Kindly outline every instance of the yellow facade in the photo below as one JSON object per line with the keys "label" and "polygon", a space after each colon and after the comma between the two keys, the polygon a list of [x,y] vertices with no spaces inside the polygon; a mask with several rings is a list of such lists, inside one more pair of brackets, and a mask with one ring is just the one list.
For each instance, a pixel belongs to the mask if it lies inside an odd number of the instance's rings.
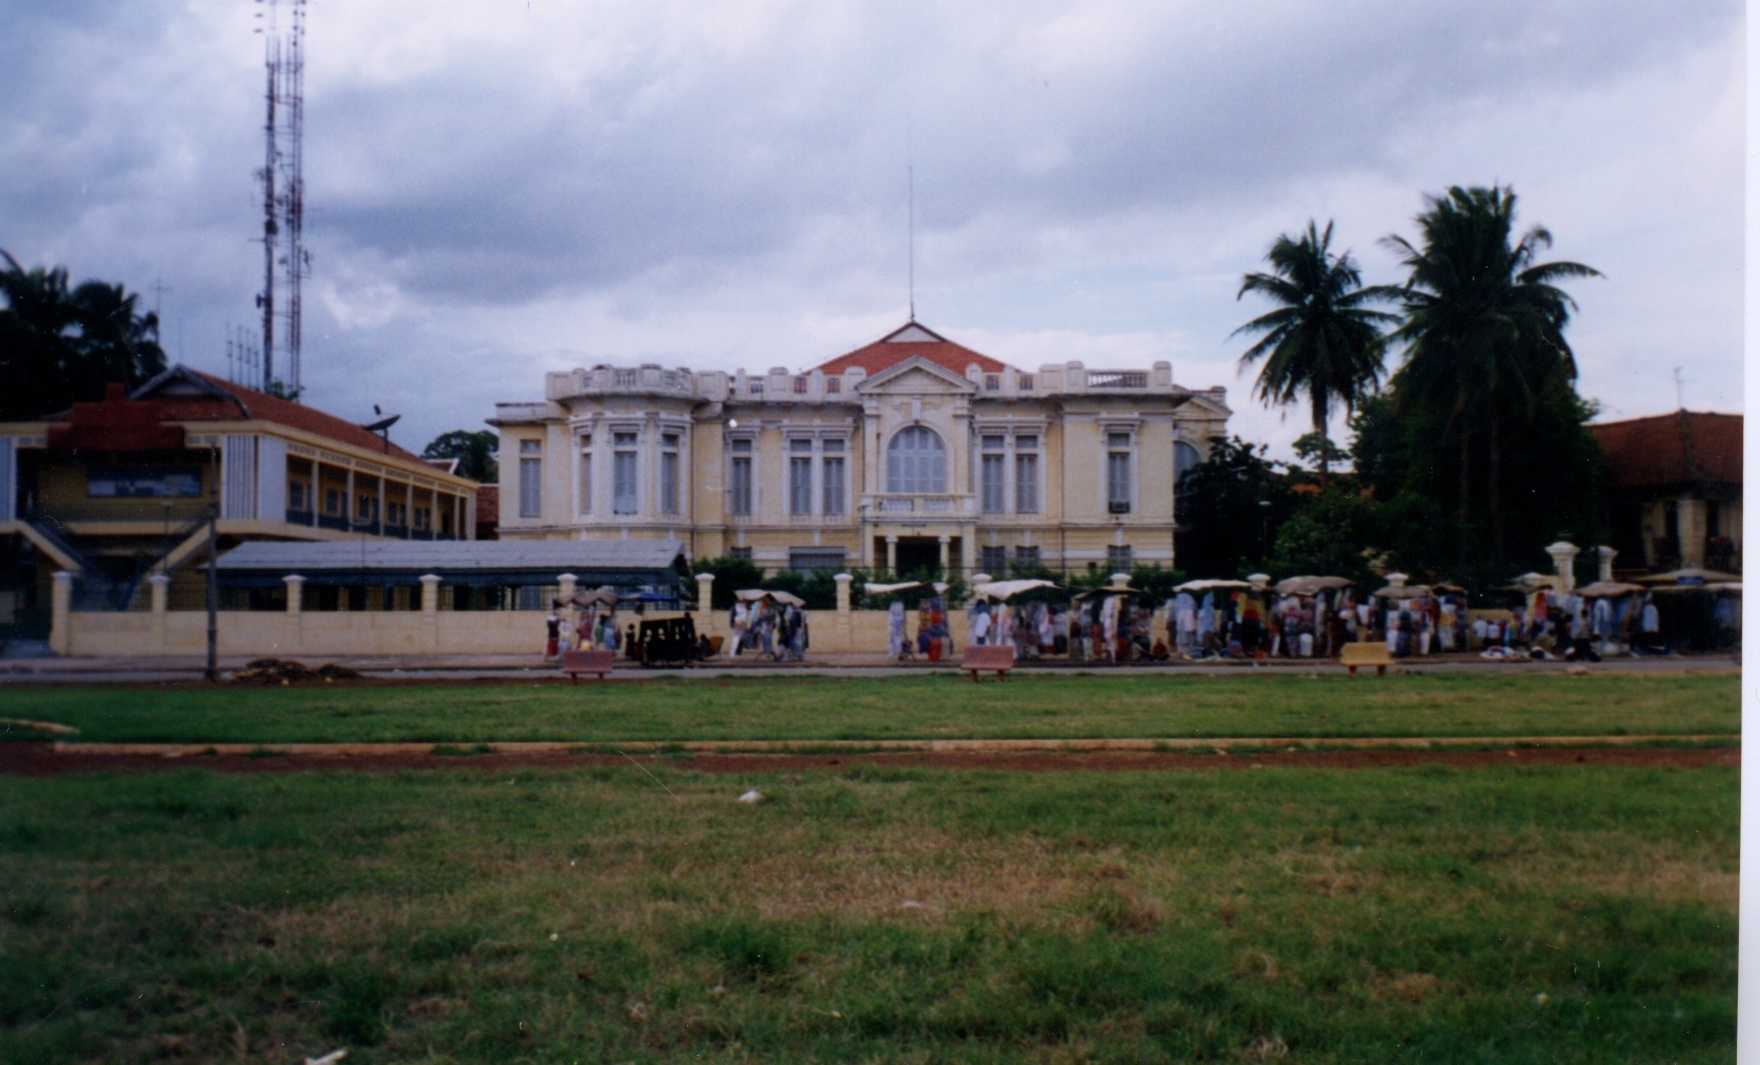
{"label": "yellow facade", "polygon": [[[499,404],[492,423],[500,432],[502,538],[676,537],[695,559],[742,553],[767,570],[860,567],[906,574],[932,570],[969,575],[1037,562],[1054,570],[1111,570],[1176,562],[1174,481],[1179,467],[1204,458],[1229,417],[1222,388],[1196,392],[1178,386],[1164,361],[1145,371],[1092,370],[1073,362],[1024,372],[979,355],[963,372],[915,352],[958,348],[913,323],[864,351],[868,365],[795,374],[604,366],[547,374],[543,401]],[[889,362],[886,344],[896,338],[900,358]]]}

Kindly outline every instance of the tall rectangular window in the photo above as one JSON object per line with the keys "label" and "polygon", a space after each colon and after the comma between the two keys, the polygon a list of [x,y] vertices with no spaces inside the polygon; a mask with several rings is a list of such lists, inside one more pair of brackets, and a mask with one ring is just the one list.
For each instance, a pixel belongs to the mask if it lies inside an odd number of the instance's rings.
{"label": "tall rectangular window", "polygon": [[591,514],[593,509],[593,457],[591,447],[593,438],[589,435],[583,435],[580,439],[580,456],[579,513],[583,515]]}
{"label": "tall rectangular window", "polygon": [[822,444],[823,478],[821,508],[824,515],[842,515],[846,513],[844,440],[824,440]]}
{"label": "tall rectangular window", "polygon": [[984,513],[994,514],[1006,511],[1004,479],[1006,456],[999,454],[985,454],[981,458],[982,509]]}
{"label": "tall rectangular window", "polygon": [[1030,514],[1039,513],[1039,457],[1037,453],[1038,439],[1037,435],[1022,435],[1016,437],[1015,491],[1015,509],[1017,513]]}
{"label": "tall rectangular window", "polygon": [[613,512],[619,515],[632,515],[637,513],[638,499],[638,455],[636,449],[637,433],[614,433]]}
{"label": "tall rectangular window", "polygon": [[1003,546],[994,546],[986,545],[980,547],[980,555],[979,564],[983,571],[991,576],[1000,577],[1005,576],[1007,571],[1007,548]]}
{"label": "tall rectangular window", "polygon": [[790,440],[790,515],[800,516],[812,514],[812,454],[813,442],[809,439]]}
{"label": "tall rectangular window", "polygon": [[1014,549],[1014,565],[1024,569],[1035,569],[1042,564],[1039,545],[1019,546]]}
{"label": "tall rectangular window", "polygon": [[664,434],[662,440],[660,479],[660,512],[667,515],[676,515],[679,511],[679,452],[680,436],[676,434]]}
{"label": "tall rectangular window", "polygon": [[1114,545],[1108,547],[1108,566],[1111,571],[1128,573],[1132,567],[1133,561],[1133,554],[1131,545]]}
{"label": "tall rectangular window", "polygon": [[752,441],[743,439],[730,441],[730,457],[728,510],[731,515],[750,516],[753,506]]}
{"label": "tall rectangular window", "polygon": [[1131,469],[1130,434],[1123,432],[1108,433],[1107,474],[1108,508],[1110,513],[1118,514],[1129,513],[1131,509]]}
{"label": "tall rectangular window", "polygon": [[521,518],[540,517],[542,513],[541,487],[542,483],[541,466],[542,441],[528,439],[520,441],[520,514]]}

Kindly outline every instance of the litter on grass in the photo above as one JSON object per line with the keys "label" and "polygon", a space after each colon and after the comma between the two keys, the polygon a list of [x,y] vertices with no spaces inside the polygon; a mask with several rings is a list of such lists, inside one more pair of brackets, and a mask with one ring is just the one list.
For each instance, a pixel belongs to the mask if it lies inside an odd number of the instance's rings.
{"label": "litter on grass", "polygon": [[743,803],[752,804],[760,802],[763,797],[761,792],[755,789],[751,789],[743,793],[738,797],[738,801]]}

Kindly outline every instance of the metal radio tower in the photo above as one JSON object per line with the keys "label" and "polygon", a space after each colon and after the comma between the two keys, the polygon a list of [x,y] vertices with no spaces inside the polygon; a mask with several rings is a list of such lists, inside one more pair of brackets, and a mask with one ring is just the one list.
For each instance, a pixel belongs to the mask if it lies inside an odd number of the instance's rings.
{"label": "metal radio tower", "polygon": [[[301,286],[310,269],[310,256],[303,244],[303,43],[306,0],[255,0],[262,8],[256,15],[262,22],[257,31],[265,36],[266,80],[265,165],[256,173],[263,190],[264,283],[258,299],[262,325],[260,388],[297,398],[301,387]],[[288,25],[283,28],[278,17],[282,6],[289,9]]]}

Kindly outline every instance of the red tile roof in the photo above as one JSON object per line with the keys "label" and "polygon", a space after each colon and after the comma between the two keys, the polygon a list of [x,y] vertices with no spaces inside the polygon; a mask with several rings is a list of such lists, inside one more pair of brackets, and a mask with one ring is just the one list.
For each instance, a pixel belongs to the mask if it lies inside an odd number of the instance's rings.
{"label": "red tile roof", "polygon": [[1604,451],[1610,488],[1660,487],[1701,482],[1741,485],[1743,469],[1743,415],[1681,411],[1661,415],[1588,426]]}
{"label": "red tile roof", "polygon": [[963,377],[969,365],[976,364],[982,372],[1000,372],[1007,367],[1003,362],[946,340],[912,320],[901,328],[874,342],[826,362],[817,368],[824,374],[840,374],[853,367],[860,367],[871,377],[913,356],[921,357]]}
{"label": "red tile roof", "polygon": [[[220,393],[156,395],[155,382],[142,387],[148,390],[133,402],[153,404],[162,420],[189,422],[258,419],[275,423],[411,462],[424,462],[419,457],[393,443],[387,450],[382,438],[353,423],[311,407],[285,400],[185,367],[178,367],[155,381],[168,383],[181,372]],[[67,415],[59,415],[48,420],[64,420]]]}

